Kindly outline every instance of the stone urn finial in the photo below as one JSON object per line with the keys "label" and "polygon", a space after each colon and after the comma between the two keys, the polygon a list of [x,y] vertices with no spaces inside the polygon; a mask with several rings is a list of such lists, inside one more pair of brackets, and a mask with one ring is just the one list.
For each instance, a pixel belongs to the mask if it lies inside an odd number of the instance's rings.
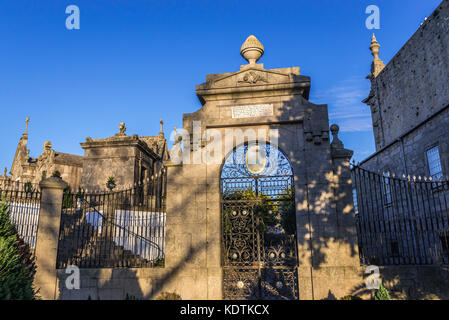
{"label": "stone urn finial", "polygon": [[374,58],[372,63],[371,70],[371,76],[375,78],[376,77],[378,76],[381,71],[385,68],[385,66],[383,62],[379,57],[379,51],[380,45],[377,40],[374,33],[373,33],[371,41],[370,50]]}
{"label": "stone urn finial", "polygon": [[121,122],[119,125],[119,135],[126,135],[126,127],[124,122]]}
{"label": "stone urn finial", "polygon": [[261,57],[264,53],[264,48],[262,44],[260,42],[254,35],[250,35],[243,44],[240,50],[241,55],[250,63],[248,64],[255,64]]}
{"label": "stone urn finial", "polygon": [[338,125],[334,124],[333,123],[330,127],[330,130],[332,134],[333,138],[331,145],[332,148],[336,148],[340,149],[344,148],[343,142],[339,139],[338,134],[340,129]]}
{"label": "stone urn finial", "polygon": [[377,41],[377,40],[374,33],[373,33],[371,41],[370,49],[372,54],[376,60],[378,58],[380,45]]}

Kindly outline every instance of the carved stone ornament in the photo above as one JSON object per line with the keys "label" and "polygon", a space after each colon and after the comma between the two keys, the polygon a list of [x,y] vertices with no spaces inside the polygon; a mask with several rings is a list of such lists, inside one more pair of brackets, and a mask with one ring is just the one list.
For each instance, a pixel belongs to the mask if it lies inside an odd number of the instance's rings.
{"label": "carved stone ornament", "polygon": [[244,74],[242,78],[238,81],[238,83],[242,83],[255,84],[258,82],[263,82],[267,83],[268,81],[266,75],[259,73],[253,72],[255,71],[251,71],[249,72]]}
{"label": "carved stone ornament", "polygon": [[119,125],[119,133],[117,135],[121,136],[125,136],[126,135],[125,131],[126,133],[126,127],[124,122],[121,122]]}
{"label": "carved stone ornament", "polygon": [[243,44],[240,51],[241,55],[250,63],[248,64],[254,64],[260,59],[264,52],[264,47],[254,35],[250,35]]}

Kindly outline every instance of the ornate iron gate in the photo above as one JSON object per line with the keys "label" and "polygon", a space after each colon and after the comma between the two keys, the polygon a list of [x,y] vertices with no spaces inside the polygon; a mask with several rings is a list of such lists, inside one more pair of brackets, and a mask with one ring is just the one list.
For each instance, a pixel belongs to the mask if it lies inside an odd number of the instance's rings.
{"label": "ornate iron gate", "polygon": [[250,145],[246,144],[237,148],[226,158],[221,175],[223,277],[223,291],[224,299],[298,299],[297,265],[298,265],[296,238],[296,216],[292,170],[289,162],[284,154],[270,145]]}

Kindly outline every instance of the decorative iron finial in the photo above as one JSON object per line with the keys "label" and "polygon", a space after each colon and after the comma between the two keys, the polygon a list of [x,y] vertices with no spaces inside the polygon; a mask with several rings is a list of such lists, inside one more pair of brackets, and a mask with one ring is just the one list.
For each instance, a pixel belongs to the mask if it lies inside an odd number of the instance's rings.
{"label": "decorative iron finial", "polygon": [[23,134],[27,134],[29,121],[30,121],[30,117],[28,116],[27,116],[26,120],[25,123],[26,121],[25,133]]}
{"label": "decorative iron finial", "polygon": [[262,44],[260,42],[254,35],[250,35],[245,41],[242,46],[240,50],[240,52],[244,59],[246,59],[249,63],[250,64],[255,64],[261,57],[264,53],[264,48]]}
{"label": "decorative iron finial", "polygon": [[379,57],[379,52],[380,44],[378,43],[374,33],[373,34],[370,47],[369,47],[374,58],[371,69],[371,75],[369,76],[376,78],[381,71],[385,68],[385,66],[383,62]]}

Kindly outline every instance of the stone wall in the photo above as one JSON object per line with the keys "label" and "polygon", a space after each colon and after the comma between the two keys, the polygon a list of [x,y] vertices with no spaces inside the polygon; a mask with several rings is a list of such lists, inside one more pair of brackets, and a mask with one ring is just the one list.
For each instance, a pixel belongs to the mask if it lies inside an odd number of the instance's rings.
{"label": "stone wall", "polygon": [[370,170],[381,170],[385,172],[389,171],[397,175],[408,174],[416,176],[429,176],[429,171],[426,153],[431,147],[439,146],[441,164],[443,169],[443,174],[447,175],[449,168],[449,107],[438,114],[431,118],[420,126],[410,132],[399,139],[380,150],[363,161],[362,166]]}
{"label": "stone wall", "polygon": [[[66,300],[85,300],[89,298],[93,300],[123,300],[127,297],[146,300],[158,298],[162,292],[170,292],[179,294],[183,300],[192,299],[205,299],[203,295],[197,294],[202,290],[208,289],[200,282],[204,280],[200,273],[185,275],[183,285],[168,287],[164,285],[167,274],[166,270],[162,268],[136,268],[116,269],[81,269],[80,276],[80,290],[68,289],[65,284],[68,275],[63,269],[57,270],[57,299]],[[449,300],[449,268],[442,266],[379,266],[380,280],[389,292],[392,299],[397,300],[421,300],[426,299]],[[367,300],[373,297],[373,290],[367,290],[365,283],[369,274],[365,274],[366,266],[348,267],[334,270],[327,268],[314,270],[314,275],[326,281],[326,286],[314,285],[314,300],[328,300],[340,299],[347,295],[355,295]],[[344,286],[339,287],[332,284],[344,279]],[[304,285],[299,288],[300,292],[305,292],[310,288]],[[311,298],[301,293],[300,300],[310,300]],[[221,286],[217,279],[217,283],[209,283],[210,286]]]}
{"label": "stone wall", "polygon": [[399,51],[377,77],[372,79],[370,98],[365,101],[371,108],[376,146],[377,151],[435,113],[449,103],[449,51],[449,0],[444,0],[436,10],[428,18],[410,39]]}
{"label": "stone wall", "polygon": [[[445,300],[449,299],[449,268],[446,266],[405,266],[379,266],[379,279],[389,292],[391,299],[396,300]],[[359,272],[361,279],[364,277],[363,281],[352,287],[350,294],[359,296],[365,299],[372,299],[374,291],[366,289],[365,281],[367,278],[368,274],[365,274],[366,267],[360,267]]]}
{"label": "stone wall", "polygon": [[134,148],[125,146],[124,147],[118,148],[114,147],[96,148],[86,150],[83,161],[83,173],[81,181],[81,184],[83,188],[104,190],[106,187],[106,183],[109,177],[114,177],[118,186],[133,185],[135,181],[136,156]]}
{"label": "stone wall", "polygon": [[147,145],[139,139],[137,135],[129,136],[124,134],[115,136],[105,139],[88,139],[80,145],[86,150],[83,159],[83,174],[81,180],[82,187],[91,189],[105,190],[108,177],[114,177],[116,185],[121,188],[135,184],[149,178],[153,174],[156,167],[155,162],[161,163],[161,159]]}

